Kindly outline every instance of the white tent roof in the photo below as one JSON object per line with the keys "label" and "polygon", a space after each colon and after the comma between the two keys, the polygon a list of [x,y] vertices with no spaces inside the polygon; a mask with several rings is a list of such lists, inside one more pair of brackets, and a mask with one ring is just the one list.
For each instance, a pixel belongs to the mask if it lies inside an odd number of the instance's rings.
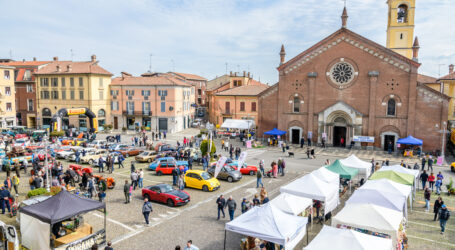
{"label": "white tent roof", "polygon": [[304,250],[333,250],[335,245],[337,250],[392,250],[393,248],[391,239],[388,239],[369,235],[352,230],[346,229],[341,229],[324,225],[321,231],[317,235]]}
{"label": "white tent roof", "polygon": [[400,194],[406,197],[407,199],[412,192],[412,187],[408,185],[406,185],[392,181],[388,179],[379,179],[377,180],[368,180],[365,184],[361,186],[358,190],[369,189],[380,190],[378,191],[390,193]]}
{"label": "white tent roof", "polygon": [[406,215],[406,197],[400,194],[393,193],[381,191],[376,189],[357,189],[346,202],[346,204],[357,203],[363,204],[365,203],[372,204],[391,209],[402,212]]}
{"label": "white tent roof", "polygon": [[333,172],[324,167],[318,168],[320,169],[315,170],[311,173],[319,179],[327,183],[331,183],[337,186],[338,188],[340,180],[339,174]]}
{"label": "white tent roof", "polygon": [[372,164],[368,162],[360,160],[358,157],[353,154],[348,157],[344,159],[341,159],[340,162],[344,165],[348,167],[359,169],[359,174],[365,176],[365,177],[369,177],[371,173],[371,170]]}
{"label": "white tent roof", "polygon": [[306,226],[308,219],[303,217],[296,216],[288,214],[275,207],[270,203],[263,205],[254,207],[245,213],[234,219],[233,221],[226,223],[225,228],[226,230],[272,242],[278,244],[285,246],[286,249],[291,249],[304,237]]}
{"label": "white tent roof", "polygon": [[271,199],[271,204],[283,211],[283,212],[294,215],[297,215],[301,213],[307,208],[312,205],[312,199],[307,198],[293,195],[287,193],[283,193],[272,200]]}
{"label": "white tent roof", "polygon": [[408,174],[415,176],[415,178],[418,178],[419,174],[419,170],[408,169],[403,167],[400,165],[394,165],[392,166],[383,166],[377,171],[387,171],[391,170],[397,172]]}
{"label": "white tent roof", "polygon": [[325,202],[325,213],[332,211],[339,203],[339,187],[335,185],[327,183],[321,180],[313,174],[308,174],[280,188],[280,193],[287,193],[299,196],[321,201]]}
{"label": "white tent roof", "polygon": [[394,244],[396,243],[396,236],[403,218],[403,213],[398,211],[371,204],[360,204],[352,203],[350,204],[346,204],[345,207],[332,218],[332,226],[336,227],[343,226],[348,226],[356,228],[369,230],[373,232],[385,233],[392,237]]}
{"label": "white tent roof", "polygon": [[233,119],[232,119],[226,119],[221,126],[221,128],[238,129],[251,129],[255,127],[255,123],[254,120]]}

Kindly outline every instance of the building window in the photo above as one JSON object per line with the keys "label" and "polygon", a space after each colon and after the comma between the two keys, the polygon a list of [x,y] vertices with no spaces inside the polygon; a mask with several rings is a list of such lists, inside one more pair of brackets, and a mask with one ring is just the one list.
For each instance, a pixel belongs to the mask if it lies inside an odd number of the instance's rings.
{"label": "building window", "polygon": [[27,99],[27,109],[28,111],[32,111],[34,110],[33,99]]}
{"label": "building window", "polygon": [[62,77],[61,80],[61,86],[64,87],[65,87],[65,78]]}
{"label": "building window", "polygon": [[9,70],[5,70],[4,73],[4,79],[9,80],[10,78],[10,71]]}
{"label": "building window", "polygon": [[5,87],[5,95],[7,96],[11,96],[11,87]]}
{"label": "building window", "polygon": [[26,87],[26,92],[28,93],[32,93],[33,91],[33,84],[27,84]]}
{"label": "building window", "polygon": [[165,112],[166,111],[166,107],[165,102],[161,102],[161,112]]}
{"label": "building window", "polygon": [[230,114],[230,102],[225,102],[225,112],[226,114]]}
{"label": "building window", "polygon": [[299,113],[300,111],[300,101],[299,97],[295,97],[294,99],[293,106],[293,112],[295,113]]}
{"label": "building window", "polygon": [[103,88],[104,87],[103,84],[103,79],[101,76],[99,79],[99,88]]}
{"label": "building window", "polygon": [[72,90],[70,92],[70,99],[73,100],[75,99],[75,92],[76,91]]}
{"label": "building window", "polygon": [[83,87],[83,78],[81,77],[79,77],[79,87]]}
{"label": "building window", "polygon": [[245,111],[245,102],[240,102],[240,111]]}
{"label": "building window", "polygon": [[40,86],[43,87],[48,87],[49,85],[48,80],[50,79],[46,78],[40,78]]}
{"label": "building window", "polygon": [[134,102],[126,102],[126,107],[128,115],[129,114],[134,114]]}
{"label": "building window", "polygon": [[7,104],[6,102],[6,111],[12,111],[12,103],[8,102]]}
{"label": "building window", "polygon": [[251,105],[251,110],[252,112],[256,112],[256,102],[252,102]]}
{"label": "building window", "polygon": [[101,90],[99,92],[99,99],[102,100],[104,99],[104,93],[103,92],[105,91]]}
{"label": "building window", "polygon": [[44,116],[48,117],[52,116],[51,112],[49,108],[43,108],[42,112],[42,116]]}
{"label": "building window", "polygon": [[119,110],[118,101],[111,101],[111,110],[119,111],[117,110]]}
{"label": "building window", "polygon": [[387,116],[395,116],[396,114],[396,103],[394,99],[389,99],[387,105]]}
{"label": "building window", "polygon": [[49,91],[41,91],[40,95],[41,99],[49,99],[50,98],[50,94]]}
{"label": "building window", "polygon": [[201,105],[202,101],[202,99],[200,98],[198,98],[198,104]]}
{"label": "building window", "polygon": [[79,92],[79,99],[82,100],[84,99],[84,92],[85,91],[81,90]]}
{"label": "building window", "polygon": [[104,109],[100,109],[98,112],[98,117],[103,118],[105,117],[105,110]]}
{"label": "building window", "polygon": [[198,89],[198,95],[201,95],[202,94],[202,90],[200,89]]}
{"label": "building window", "polygon": [[150,92],[151,94],[150,90],[142,90],[141,92],[142,96],[146,97],[150,96]]}
{"label": "building window", "polygon": [[23,78],[24,81],[30,81],[31,79],[31,70],[27,70],[29,69],[25,70]]}
{"label": "building window", "polygon": [[52,99],[58,99],[58,91],[52,91],[51,94]]}
{"label": "building window", "polygon": [[70,87],[74,87],[74,79],[72,76],[70,79]]}
{"label": "building window", "polygon": [[51,83],[52,87],[58,87],[58,78],[51,78]]}
{"label": "building window", "polygon": [[142,105],[143,115],[150,115],[150,102],[143,102]]}
{"label": "building window", "polygon": [[402,3],[399,7],[398,5],[397,16],[397,22],[400,23],[406,23],[407,21],[408,8],[407,5],[403,4]]}
{"label": "building window", "polygon": [[61,92],[61,98],[62,100],[66,100],[66,91],[64,90],[62,91]]}

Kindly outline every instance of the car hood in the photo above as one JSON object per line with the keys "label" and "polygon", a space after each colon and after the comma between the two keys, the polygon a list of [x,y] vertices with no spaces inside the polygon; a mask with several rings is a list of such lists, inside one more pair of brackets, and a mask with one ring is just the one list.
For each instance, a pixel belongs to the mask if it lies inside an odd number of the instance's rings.
{"label": "car hood", "polygon": [[178,190],[173,190],[167,193],[168,194],[173,195],[182,199],[186,199],[189,198],[189,195],[185,193]]}
{"label": "car hood", "polygon": [[177,165],[188,165],[188,162],[186,161],[176,161]]}

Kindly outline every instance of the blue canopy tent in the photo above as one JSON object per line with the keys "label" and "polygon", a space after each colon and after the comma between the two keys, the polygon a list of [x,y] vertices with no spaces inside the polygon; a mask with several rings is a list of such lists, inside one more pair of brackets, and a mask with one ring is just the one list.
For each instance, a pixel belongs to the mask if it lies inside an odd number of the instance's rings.
{"label": "blue canopy tent", "polygon": [[414,136],[409,135],[409,136],[405,138],[401,138],[397,140],[398,145],[399,144],[408,145],[422,146],[423,142],[423,140],[412,137]]}
{"label": "blue canopy tent", "polygon": [[286,134],[286,131],[282,131],[277,129],[278,128],[275,128],[271,130],[264,133],[266,135],[280,136]]}

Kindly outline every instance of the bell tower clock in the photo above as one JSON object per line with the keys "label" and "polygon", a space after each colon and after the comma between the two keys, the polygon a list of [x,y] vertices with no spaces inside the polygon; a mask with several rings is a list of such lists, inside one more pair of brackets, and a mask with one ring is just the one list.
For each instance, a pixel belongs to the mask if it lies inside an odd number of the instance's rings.
{"label": "bell tower clock", "polygon": [[388,8],[388,16],[387,39],[387,48],[391,49],[398,53],[411,59],[413,58],[412,49],[414,37],[414,26],[415,8],[415,4],[416,0],[387,0]]}

